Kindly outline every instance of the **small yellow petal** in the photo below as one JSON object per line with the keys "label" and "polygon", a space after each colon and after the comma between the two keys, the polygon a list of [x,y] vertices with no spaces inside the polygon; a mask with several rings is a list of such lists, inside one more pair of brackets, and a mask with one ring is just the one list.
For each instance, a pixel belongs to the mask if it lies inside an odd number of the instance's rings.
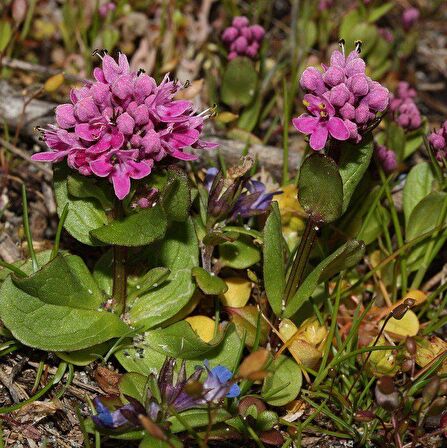
{"label": "small yellow petal", "polygon": [[196,316],[191,316],[185,319],[189,323],[192,328],[203,341],[208,343],[214,338],[215,321],[206,316],[198,315]]}
{"label": "small yellow petal", "polygon": [[251,293],[251,282],[246,279],[239,277],[229,277],[224,280],[228,287],[228,291],[219,296],[222,302],[226,306],[236,308],[240,308],[244,307],[247,303],[250,297]]}

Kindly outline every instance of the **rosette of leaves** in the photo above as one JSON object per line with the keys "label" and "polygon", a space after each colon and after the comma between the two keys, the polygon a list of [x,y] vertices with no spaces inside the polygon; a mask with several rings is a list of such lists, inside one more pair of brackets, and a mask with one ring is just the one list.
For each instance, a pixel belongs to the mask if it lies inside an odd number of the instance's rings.
{"label": "rosette of leaves", "polygon": [[[190,270],[198,264],[198,242],[189,216],[190,190],[186,175],[180,169],[168,168],[135,185],[136,189],[130,197],[138,198],[139,189],[157,188],[159,195],[152,207],[144,208],[132,207],[130,199],[121,204],[119,214],[114,202],[110,186],[69,172],[67,168],[56,167],[54,179],[58,214],[63,217],[64,228],[77,240],[87,245],[120,247],[133,251],[127,267],[138,265],[137,274],[129,276],[127,283],[128,309],[131,325],[149,327],[170,319],[191,299],[195,289]],[[114,306],[112,287],[112,257],[106,251],[92,274],[81,258],[68,253],[39,256],[39,266],[29,261],[20,267],[19,274],[13,273],[5,279],[0,288],[0,317],[4,324],[19,341],[26,345],[44,350],[60,352],[76,352],[134,332],[120,317]],[[150,298],[156,288],[158,301],[151,301],[152,313],[141,303]]]}

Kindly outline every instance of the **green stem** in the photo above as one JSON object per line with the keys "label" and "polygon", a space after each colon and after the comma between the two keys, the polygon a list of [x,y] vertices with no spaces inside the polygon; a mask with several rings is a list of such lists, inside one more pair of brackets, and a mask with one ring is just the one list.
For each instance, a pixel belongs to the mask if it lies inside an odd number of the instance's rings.
{"label": "green stem", "polygon": [[28,213],[28,205],[26,193],[26,189],[24,184],[22,184],[22,195],[23,217],[23,225],[28,247],[28,251],[32,260],[32,264],[33,272],[36,272],[39,268],[37,258],[34,250],[31,232]]}
{"label": "green stem", "polygon": [[127,260],[127,247],[123,246],[113,246],[113,289],[112,296],[114,301],[115,309],[119,315],[124,313],[126,308],[127,288],[126,262]]}
{"label": "green stem", "polygon": [[[126,265],[128,248],[125,246],[113,246],[113,284],[112,295],[115,311],[120,315],[124,314],[126,310],[127,290],[127,280]],[[114,219],[120,219],[124,214],[122,203],[117,201],[114,210]]]}
{"label": "green stem", "polygon": [[316,237],[316,233],[318,229],[313,219],[309,217],[294,260],[292,266],[287,282],[284,296],[285,300],[285,305],[287,305],[289,301],[295,294],[303,280],[303,274],[306,266]]}

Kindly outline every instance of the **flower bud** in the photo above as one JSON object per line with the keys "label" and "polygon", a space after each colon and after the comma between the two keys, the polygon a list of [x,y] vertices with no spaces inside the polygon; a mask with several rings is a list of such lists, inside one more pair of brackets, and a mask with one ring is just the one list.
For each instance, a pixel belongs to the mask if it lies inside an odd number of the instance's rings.
{"label": "flower bud", "polygon": [[248,26],[249,25],[249,21],[247,17],[243,16],[235,16],[232,22],[232,26],[238,29],[241,29]]}
{"label": "flower bud", "polygon": [[405,344],[407,350],[411,355],[415,355],[417,350],[417,346],[415,341],[413,337],[407,337]]}
{"label": "flower bud", "polygon": [[375,419],[376,417],[374,413],[374,412],[367,410],[360,410],[356,412],[355,412],[353,417],[354,417],[355,420],[359,422],[369,422]]}
{"label": "flower bud", "polygon": [[17,26],[18,25],[25,19],[28,7],[27,2],[27,0],[14,0],[12,4],[12,16]]}
{"label": "flower bud", "polygon": [[239,33],[238,29],[234,27],[229,27],[225,29],[222,35],[222,39],[225,43],[230,44],[238,37]]}
{"label": "flower bud", "polygon": [[434,375],[426,385],[423,390],[422,392],[422,396],[425,403],[431,403],[436,396],[437,396],[440,385],[440,379],[438,375]]}
{"label": "flower bud", "polygon": [[375,396],[377,404],[383,408],[389,411],[395,410],[399,407],[400,403],[400,397],[398,392],[396,391],[392,377],[386,376],[382,376],[377,382],[375,389]]}

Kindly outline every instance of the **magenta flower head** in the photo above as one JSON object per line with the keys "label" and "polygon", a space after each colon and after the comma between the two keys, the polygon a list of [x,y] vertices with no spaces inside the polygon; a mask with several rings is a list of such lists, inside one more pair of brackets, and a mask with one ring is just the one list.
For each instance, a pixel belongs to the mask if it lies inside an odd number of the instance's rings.
{"label": "magenta flower head", "polygon": [[395,152],[382,145],[380,145],[375,148],[375,152],[376,158],[379,163],[383,169],[386,173],[390,173],[396,169],[398,164],[397,161],[397,157]]}
{"label": "magenta flower head", "polygon": [[168,74],[158,86],[154,79],[143,73],[130,71],[127,56],[119,54],[118,62],[108,55],[102,56],[102,67],[94,70],[95,80],[78,89],[73,89],[70,94],[71,102],[56,107],[56,125],[50,125],[42,134],[50,151],[33,155],[31,159],[44,162],[59,162],[66,159],[68,166],[86,176],[94,175],[106,178],[112,182],[116,196],[121,200],[129,194],[132,179],[141,179],[149,175],[156,164],[166,157],[183,160],[193,160],[197,157],[184,151],[188,147],[204,149],[215,148],[215,144],[205,142],[200,139],[206,114],[195,114],[191,101],[173,99],[175,95],[183,86],[170,80]]}
{"label": "magenta flower head", "polygon": [[225,29],[221,36],[222,40],[229,49],[228,60],[231,60],[238,56],[245,56],[254,59],[257,57],[259,50],[265,34],[265,31],[263,27],[257,24],[250,26],[248,18],[244,16],[238,16],[233,19],[231,26]]}
{"label": "magenta flower head", "polygon": [[422,123],[422,118],[419,110],[414,100],[417,92],[406,82],[399,82],[399,83],[390,105],[390,109],[393,115],[394,120],[399,124],[399,126],[407,130],[413,130],[419,128]]}
{"label": "magenta flower head", "polygon": [[343,44],[341,44],[343,52],[334,51],[331,57],[329,66],[323,65],[323,72],[311,66],[303,72],[300,81],[300,85],[307,93],[303,99],[308,112],[293,120],[293,124],[297,130],[310,136],[310,145],[312,149],[317,150],[323,149],[329,137],[342,141],[349,139],[357,143],[362,140],[362,135],[370,129],[375,124],[377,114],[385,111],[389,104],[390,95],[388,90],[379,83],[371,80],[365,73],[366,66],[359,54],[361,45],[357,44],[357,49],[345,57]]}
{"label": "magenta flower head", "polygon": [[402,16],[402,20],[403,26],[405,30],[409,30],[411,27],[417,23],[420,17],[420,13],[419,9],[412,7],[413,8],[408,8],[403,11]]}
{"label": "magenta flower head", "polygon": [[443,125],[438,129],[433,131],[428,137],[428,141],[434,152],[437,160],[444,163],[447,158],[447,121],[445,121]]}

